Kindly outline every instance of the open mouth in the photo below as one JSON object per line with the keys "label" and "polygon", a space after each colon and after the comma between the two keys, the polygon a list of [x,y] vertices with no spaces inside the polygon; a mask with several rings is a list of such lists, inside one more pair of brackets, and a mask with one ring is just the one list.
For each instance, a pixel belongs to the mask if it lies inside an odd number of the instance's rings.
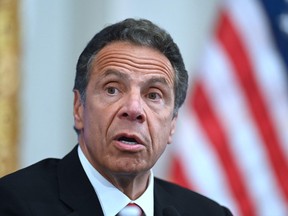
{"label": "open mouth", "polygon": [[122,136],[118,138],[118,142],[119,141],[126,144],[133,145],[138,144],[137,140],[136,139],[131,137]]}

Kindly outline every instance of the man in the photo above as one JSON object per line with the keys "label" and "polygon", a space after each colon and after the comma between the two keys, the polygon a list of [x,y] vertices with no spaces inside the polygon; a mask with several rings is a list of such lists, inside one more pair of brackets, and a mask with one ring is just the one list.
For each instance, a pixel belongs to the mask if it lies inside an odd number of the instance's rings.
{"label": "man", "polygon": [[231,215],[230,211],[215,202],[207,198],[188,190],[154,177],[151,169],[171,141],[174,132],[179,108],[183,103],[186,96],[188,76],[180,53],[177,46],[166,32],[147,20],[128,19],[107,27],[94,36],[83,51],[78,60],[74,91],[74,120],[79,144],[63,159],[46,159],[20,171],[0,179],[0,215],[27,215],[56,216],[60,215],[79,216],[105,215],[110,216],[123,213],[129,203],[136,203],[141,215],[213,215],[218,216]]}

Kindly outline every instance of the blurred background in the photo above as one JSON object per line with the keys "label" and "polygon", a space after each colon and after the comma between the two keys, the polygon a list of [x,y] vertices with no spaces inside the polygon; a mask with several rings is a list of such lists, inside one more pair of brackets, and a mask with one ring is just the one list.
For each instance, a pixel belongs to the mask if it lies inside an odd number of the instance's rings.
{"label": "blurred background", "polygon": [[73,86],[76,63],[79,55],[93,35],[104,27],[128,17],[149,19],[165,29],[171,34],[181,51],[190,76],[187,100],[180,112],[178,125],[173,144],[169,146],[154,170],[155,175],[175,182],[212,198],[231,209],[235,215],[244,216],[288,216],[288,89],[287,85],[288,39],[288,0],[184,0],[180,1],[148,0],[144,1],[134,0],[48,0],[0,0],[0,176],[30,165],[46,157],[61,158],[77,144],[77,138],[73,128]]}

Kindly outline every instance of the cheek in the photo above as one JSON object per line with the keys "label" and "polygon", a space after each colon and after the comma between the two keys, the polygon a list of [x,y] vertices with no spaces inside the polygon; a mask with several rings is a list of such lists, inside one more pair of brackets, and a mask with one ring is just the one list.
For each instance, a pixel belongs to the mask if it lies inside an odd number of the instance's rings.
{"label": "cheek", "polygon": [[150,128],[150,133],[152,136],[153,141],[154,145],[153,148],[161,149],[165,148],[166,146],[169,142],[169,140],[171,132],[171,119],[169,120],[167,119],[171,117],[167,117],[157,121],[152,119],[151,121]]}
{"label": "cheek", "polygon": [[85,113],[86,113],[85,117],[84,126],[84,131],[88,132],[90,136],[94,137],[98,137],[101,131],[103,132],[107,126],[107,122],[109,122],[109,112],[103,112],[106,110],[96,106],[98,105],[88,105],[85,109]]}

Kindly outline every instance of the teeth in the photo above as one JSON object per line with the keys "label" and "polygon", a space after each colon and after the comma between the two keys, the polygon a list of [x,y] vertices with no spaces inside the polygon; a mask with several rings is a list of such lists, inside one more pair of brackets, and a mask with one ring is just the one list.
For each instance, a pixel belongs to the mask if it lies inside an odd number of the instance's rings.
{"label": "teeth", "polygon": [[122,137],[118,140],[121,141],[123,143],[131,145],[137,144],[137,141],[135,139],[126,137]]}
{"label": "teeth", "polygon": [[131,142],[123,140],[121,140],[121,142],[126,144],[133,145],[138,143],[136,142]]}

